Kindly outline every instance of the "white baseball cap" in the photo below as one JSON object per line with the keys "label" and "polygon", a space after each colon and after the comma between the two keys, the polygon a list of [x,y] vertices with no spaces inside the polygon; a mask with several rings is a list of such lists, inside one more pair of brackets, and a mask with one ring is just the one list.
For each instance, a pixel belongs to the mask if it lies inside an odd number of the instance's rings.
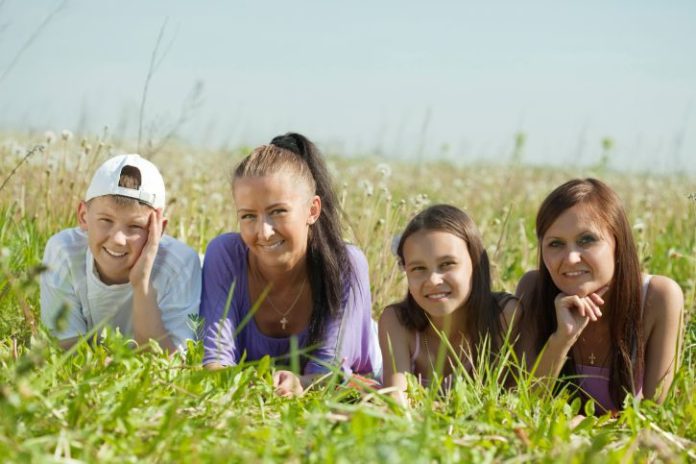
{"label": "white baseball cap", "polygon": [[[137,154],[122,154],[111,158],[102,164],[95,173],[85,195],[85,201],[105,195],[118,195],[133,198],[154,208],[165,208],[165,187],[163,178],[155,165]],[[128,188],[119,186],[119,182],[122,170],[127,166],[135,168],[140,172],[141,182],[139,189]]]}

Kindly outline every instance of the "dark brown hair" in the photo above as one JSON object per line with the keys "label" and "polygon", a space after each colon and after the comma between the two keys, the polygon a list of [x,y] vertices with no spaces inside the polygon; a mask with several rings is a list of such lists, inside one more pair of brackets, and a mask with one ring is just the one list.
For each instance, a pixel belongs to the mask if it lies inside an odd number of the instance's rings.
{"label": "dark brown hair", "polygon": [[[480,342],[487,334],[492,345],[499,343],[502,331],[500,321],[501,307],[491,291],[491,284],[489,260],[479,232],[475,224],[465,212],[451,205],[440,204],[429,207],[418,214],[409,222],[400,238],[397,249],[397,254],[401,264],[406,264],[403,252],[406,240],[416,232],[423,230],[447,232],[461,238],[466,244],[472,264],[471,290],[463,308],[466,312],[465,325],[462,329],[471,349],[472,359],[476,359]],[[411,330],[424,331],[430,323],[425,312],[408,291],[405,299],[394,305],[398,318],[403,325]]]}
{"label": "dark brown hair", "polygon": [[313,309],[309,324],[309,336],[310,344],[320,343],[329,316],[339,316],[348,285],[352,281],[353,269],[347,254],[346,245],[343,241],[338,201],[332,188],[330,175],[321,154],[314,144],[301,134],[288,133],[274,138],[269,145],[260,146],[238,164],[234,171],[232,182],[233,188],[236,180],[240,178],[269,175],[281,172],[285,175],[293,175],[304,181],[312,193],[318,195],[321,200],[321,213],[317,221],[312,225],[308,239],[307,258],[308,275],[312,293]]}
{"label": "dark brown hair", "polygon": [[[635,380],[642,376],[644,365],[644,340],[642,318],[642,280],[639,260],[630,226],[620,199],[612,189],[598,179],[588,178],[571,180],[558,187],[546,197],[539,210],[536,219],[536,232],[539,243],[538,254],[539,271],[535,289],[530,297],[530,304],[526,311],[525,325],[533,340],[535,349],[540,352],[549,337],[557,328],[554,300],[560,291],[554,283],[548,270],[544,264],[542,243],[544,235],[558,217],[572,206],[581,205],[591,212],[600,226],[615,238],[615,271],[605,306],[608,310],[605,314],[610,324],[610,393],[615,404],[621,405],[627,392],[634,391]],[[572,356],[564,366],[563,373],[572,376],[576,371]]]}
{"label": "dark brown hair", "polygon": [[[133,166],[127,165],[122,168],[120,175],[118,186],[121,187],[133,189],[139,189],[142,183],[140,170]],[[129,206],[141,204],[152,207],[146,203],[142,202],[137,199],[121,195],[107,195],[119,206]],[[88,206],[92,200],[91,200],[87,202]]]}

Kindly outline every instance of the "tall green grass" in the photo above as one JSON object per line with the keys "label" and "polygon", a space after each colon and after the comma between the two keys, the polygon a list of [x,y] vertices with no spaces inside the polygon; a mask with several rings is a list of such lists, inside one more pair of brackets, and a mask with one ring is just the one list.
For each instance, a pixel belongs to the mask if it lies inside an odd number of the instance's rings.
{"label": "tall green grass", "polygon": [[[619,419],[590,416],[573,429],[571,422],[582,406],[565,391],[558,396],[531,386],[532,379],[520,369],[510,351],[499,362],[481,361],[474,376],[459,375],[452,389],[443,396],[436,387],[424,390],[412,377],[409,393],[414,405],[406,411],[380,392],[344,386],[338,377],[294,400],[275,397],[271,383],[272,363],[267,359],[212,373],[201,369],[202,346],[193,342],[185,359],[168,359],[153,346],[152,352],[135,352],[119,334],[106,330],[102,345],[79,344],[71,353],[61,352],[40,326],[37,277],[45,241],[56,231],[74,225],[74,211],[95,167],[113,152],[125,151],[101,139],[57,141],[21,163],[29,148],[42,139],[0,137],[0,182],[19,166],[0,194],[0,457],[3,462],[96,461],[208,462],[305,461],[309,462],[556,461],[579,462],[696,461],[696,324],[690,319],[696,308],[696,202],[688,196],[696,190],[696,180],[678,175],[659,177],[577,168],[553,170],[512,165],[455,165],[438,162],[415,166],[374,159],[329,158],[345,215],[345,237],[363,249],[369,262],[375,318],[385,305],[403,297],[406,287],[389,245],[411,216],[427,204],[446,201],[469,211],[481,230],[493,264],[495,289],[512,291],[523,272],[537,265],[533,222],[537,206],[552,188],[571,177],[593,175],[606,180],[625,201],[638,243],[645,272],[672,276],[684,289],[688,322],[682,364],[665,405],[631,400]],[[168,185],[168,232],[203,252],[208,241],[219,233],[237,228],[228,182],[230,169],[243,152],[204,152],[182,145],[156,155]],[[497,380],[502,372],[516,376],[518,388],[508,391]]]}

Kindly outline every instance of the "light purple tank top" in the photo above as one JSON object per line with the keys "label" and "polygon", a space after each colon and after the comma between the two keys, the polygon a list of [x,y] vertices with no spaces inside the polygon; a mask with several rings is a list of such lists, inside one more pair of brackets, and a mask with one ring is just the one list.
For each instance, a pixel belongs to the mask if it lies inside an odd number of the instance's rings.
{"label": "light purple tank top", "polygon": [[[420,342],[420,332],[415,329],[415,348],[410,360],[410,372],[416,374],[416,361],[419,355],[421,343]],[[502,310],[510,299],[515,299],[514,295],[504,292],[493,292],[499,307]],[[430,382],[428,378],[425,378],[420,372],[418,375],[419,382],[424,386],[428,386]],[[451,387],[452,381],[453,379],[450,373],[443,381],[443,386]],[[469,370],[473,367],[469,365]]]}
{"label": "light purple tank top", "polygon": [[[420,352],[420,332],[415,330],[415,348],[411,358],[411,363],[410,367],[412,373],[416,374],[416,360]],[[442,381],[440,386],[442,391],[445,392],[451,389],[453,380],[452,374],[448,374]],[[419,383],[424,387],[428,387],[431,382],[430,378],[425,376],[421,373],[418,373],[417,375]]]}
{"label": "light purple tank top", "polygon": [[[618,410],[619,408],[614,402],[609,391],[610,375],[610,368],[579,364],[576,364],[575,368],[579,378],[579,388],[586,394],[594,399],[601,411]],[[644,309],[647,292],[652,275],[643,275],[641,316]],[[639,373],[636,382],[634,394],[638,397],[642,397],[643,379],[643,373]]]}

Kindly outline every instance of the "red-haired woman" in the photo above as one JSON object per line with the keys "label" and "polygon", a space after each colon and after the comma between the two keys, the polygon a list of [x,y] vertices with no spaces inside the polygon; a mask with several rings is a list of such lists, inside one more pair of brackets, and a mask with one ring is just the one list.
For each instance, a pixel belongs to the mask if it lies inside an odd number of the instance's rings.
{"label": "red-haired woman", "polygon": [[535,375],[554,378],[563,375],[578,386],[584,396],[593,398],[602,410],[619,410],[627,393],[663,402],[673,380],[683,333],[683,293],[679,286],[668,277],[643,274],[629,224],[622,204],[615,192],[598,179],[574,179],[556,188],[542,203],[536,218],[536,231],[539,244],[539,269],[527,273],[518,285],[517,294],[521,299],[524,309],[521,344],[527,347],[528,360],[534,361],[539,357]]}

